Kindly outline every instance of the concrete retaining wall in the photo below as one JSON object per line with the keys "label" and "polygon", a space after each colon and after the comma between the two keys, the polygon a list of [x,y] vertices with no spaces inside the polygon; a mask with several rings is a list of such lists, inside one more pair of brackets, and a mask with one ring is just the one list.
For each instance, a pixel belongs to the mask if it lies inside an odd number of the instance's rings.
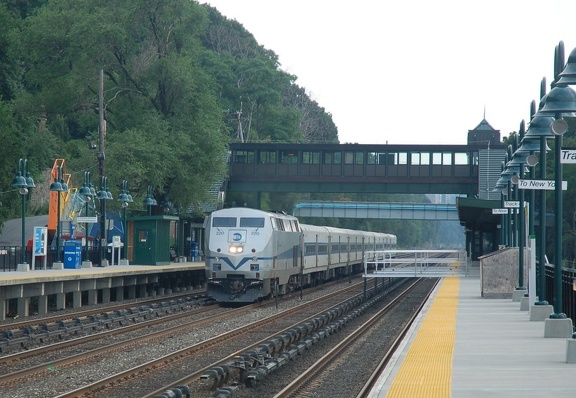
{"label": "concrete retaining wall", "polygon": [[[478,258],[480,262],[481,294],[482,298],[512,298],[513,292],[518,286],[519,276],[518,253],[518,248],[506,248]],[[523,277],[524,281],[523,287],[527,287],[528,280],[527,253],[525,249]]]}

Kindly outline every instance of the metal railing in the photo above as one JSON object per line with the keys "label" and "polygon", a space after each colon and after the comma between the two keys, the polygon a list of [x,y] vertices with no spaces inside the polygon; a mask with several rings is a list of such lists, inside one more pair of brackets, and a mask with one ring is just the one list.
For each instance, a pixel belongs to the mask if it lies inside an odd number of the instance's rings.
{"label": "metal railing", "polygon": [[[576,320],[576,269],[572,268],[562,268],[562,312],[566,314],[568,318],[572,319],[573,325]],[[544,299],[550,304],[554,305],[554,289],[555,285],[554,276],[554,266],[551,264],[546,264],[545,269],[546,279],[546,296]]]}
{"label": "metal railing", "polygon": [[[465,250],[386,250],[384,251],[370,251],[365,253],[364,262],[365,276],[370,277],[433,277],[456,276],[465,276],[469,275],[468,260]],[[373,268],[373,272],[368,274],[370,268]]]}

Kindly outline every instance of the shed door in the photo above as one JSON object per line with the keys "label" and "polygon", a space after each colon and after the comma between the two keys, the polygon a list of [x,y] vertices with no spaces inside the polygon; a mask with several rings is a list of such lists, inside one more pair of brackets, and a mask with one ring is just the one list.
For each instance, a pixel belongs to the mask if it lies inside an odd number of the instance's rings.
{"label": "shed door", "polygon": [[134,254],[134,265],[156,265],[155,253],[154,246],[155,248],[154,239],[155,241],[154,231],[153,229],[144,227],[136,227],[135,235]]}

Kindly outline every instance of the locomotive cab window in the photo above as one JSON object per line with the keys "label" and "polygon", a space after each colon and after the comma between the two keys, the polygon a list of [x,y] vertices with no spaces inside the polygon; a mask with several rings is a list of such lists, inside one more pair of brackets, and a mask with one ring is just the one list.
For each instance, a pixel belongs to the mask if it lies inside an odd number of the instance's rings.
{"label": "locomotive cab window", "polygon": [[241,217],[240,220],[240,227],[251,228],[263,228],[264,226],[264,218],[262,217]]}
{"label": "locomotive cab window", "polygon": [[236,227],[237,219],[234,217],[214,217],[212,221],[212,226],[215,227]]}

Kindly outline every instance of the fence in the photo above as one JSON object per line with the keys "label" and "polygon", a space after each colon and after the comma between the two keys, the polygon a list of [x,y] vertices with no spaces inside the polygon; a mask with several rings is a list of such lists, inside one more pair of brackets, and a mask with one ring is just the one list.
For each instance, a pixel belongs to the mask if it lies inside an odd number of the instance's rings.
{"label": "fence", "polygon": [[[563,268],[562,273],[562,312],[566,314],[568,318],[572,319],[573,323],[576,321],[576,270],[572,268]],[[544,299],[553,305],[554,301],[554,287],[555,283],[554,278],[554,265],[547,264],[545,268],[546,280],[546,296]]]}
{"label": "fence", "polygon": [[[468,261],[465,250],[385,250],[383,251],[370,251],[365,253],[364,260],[365,273],[369,277],[431,277],[464,276],[468,276]],[[368,267],[374,268],[374,272],[368,275]]]}

